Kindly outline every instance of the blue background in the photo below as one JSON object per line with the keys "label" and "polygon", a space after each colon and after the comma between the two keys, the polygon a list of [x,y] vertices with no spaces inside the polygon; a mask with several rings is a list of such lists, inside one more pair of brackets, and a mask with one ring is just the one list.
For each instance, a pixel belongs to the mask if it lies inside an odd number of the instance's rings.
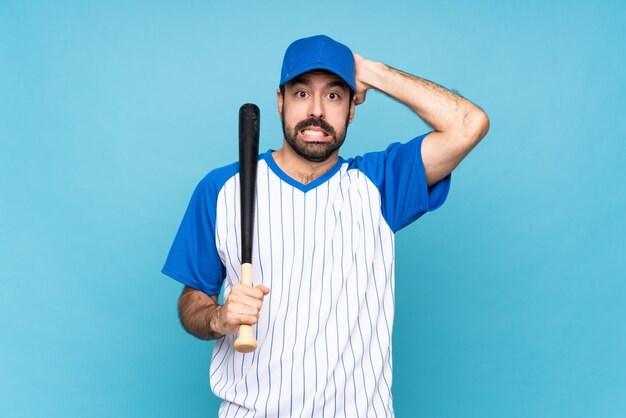
{"label": "blue background", "polygon": [[[210,344],[187,335],[178,324],[176,305],[181,285],[159,273],[193,188],[207,171],[237,158],[237,110],[243,102],[256,102],[262,109],[261,150],[280,147],[282,137],[274,99],[283,51],[296,38],[325,32],[364,55],[455,89],[487,110],[491,120],[490,134],[456,170],[446,205],[397,234],[397,311],[394,338],[394,401],[399,417],[626,417],[626,219],[626,163],[625,72],[626,6],[620,1],[428,2],[318,1],[314,3],[127,1],[1,1],[0,11],[0,415],[8,417],[214,417],[218,404],[208,388]],[[370,93],[365,104],[359,107],[342,155],[347,157],[403,141],[428,130],[408,109],[378,93]]]}

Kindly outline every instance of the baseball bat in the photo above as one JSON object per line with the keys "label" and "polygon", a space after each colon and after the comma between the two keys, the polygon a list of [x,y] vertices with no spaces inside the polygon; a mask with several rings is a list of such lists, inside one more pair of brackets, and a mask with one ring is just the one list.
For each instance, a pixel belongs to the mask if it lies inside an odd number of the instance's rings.
{"label": "baseball bat", "polygon": [[[239,113],[239,139],[240,191],[241,247],[242,264],[241,269],[241,283],[248,286],[252,286],[252,255],[255,195],[259,141],[259,133],[260,113],[259,108],[254,104],[248,103],[241,106]],[[256,349],[257,343],[253,335],[252,325],[240,325],[238,337],[233,345],[238,352],[247,353]]]}

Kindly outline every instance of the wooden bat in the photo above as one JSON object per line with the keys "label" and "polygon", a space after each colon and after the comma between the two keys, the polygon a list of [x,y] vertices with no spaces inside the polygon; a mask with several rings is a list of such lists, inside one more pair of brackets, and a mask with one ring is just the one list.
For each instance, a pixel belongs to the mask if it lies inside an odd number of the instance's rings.
{"label": "wooden bat", "polygon": [[[259,141],[260,110],[256,105],[248,103],[241,106],[239,113],[239,132],[240,196],[241,231],[241,254],[242,258],[241,275],[241,283],[248,286],[252,286],[252,253],[256,182]],[[253,335],[252,325],[241,325],[238,337],[233,345],[238,352],[247,353],[256,349],[257,343]]]}

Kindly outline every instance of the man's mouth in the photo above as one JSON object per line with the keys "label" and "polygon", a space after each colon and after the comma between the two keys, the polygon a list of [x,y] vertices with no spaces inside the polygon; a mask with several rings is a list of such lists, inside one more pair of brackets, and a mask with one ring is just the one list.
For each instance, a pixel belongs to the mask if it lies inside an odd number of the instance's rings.
{"label": "man's mouth", "polygon": [[323,140],[327,140],[332,137],[325,131],[320,129],[313,129],[309,127],[303,129],[299,132],[301,137],[305,140],[313,142]]}
{"label": "man's mouth", "polygon": [[296,132],[301,141],[313,143],[318,142],[332,142],[336,135],[332,126],[323,120],[315,118],[309,118],[298,123],[295,128],[295,132]]}

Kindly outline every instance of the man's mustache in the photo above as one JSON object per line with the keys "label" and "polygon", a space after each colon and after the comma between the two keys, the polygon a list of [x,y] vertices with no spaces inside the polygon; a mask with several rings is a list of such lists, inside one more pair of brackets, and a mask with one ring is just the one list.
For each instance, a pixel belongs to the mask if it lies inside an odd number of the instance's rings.
{"label": "man's mustache", "polygon": [[309,118],[302,121],[297,124],[294,130],[296,134],[306,128],[313,126],[321,128],[334,138],[336,138],[336,132],[332,126],[322,119],[318,118]]}

